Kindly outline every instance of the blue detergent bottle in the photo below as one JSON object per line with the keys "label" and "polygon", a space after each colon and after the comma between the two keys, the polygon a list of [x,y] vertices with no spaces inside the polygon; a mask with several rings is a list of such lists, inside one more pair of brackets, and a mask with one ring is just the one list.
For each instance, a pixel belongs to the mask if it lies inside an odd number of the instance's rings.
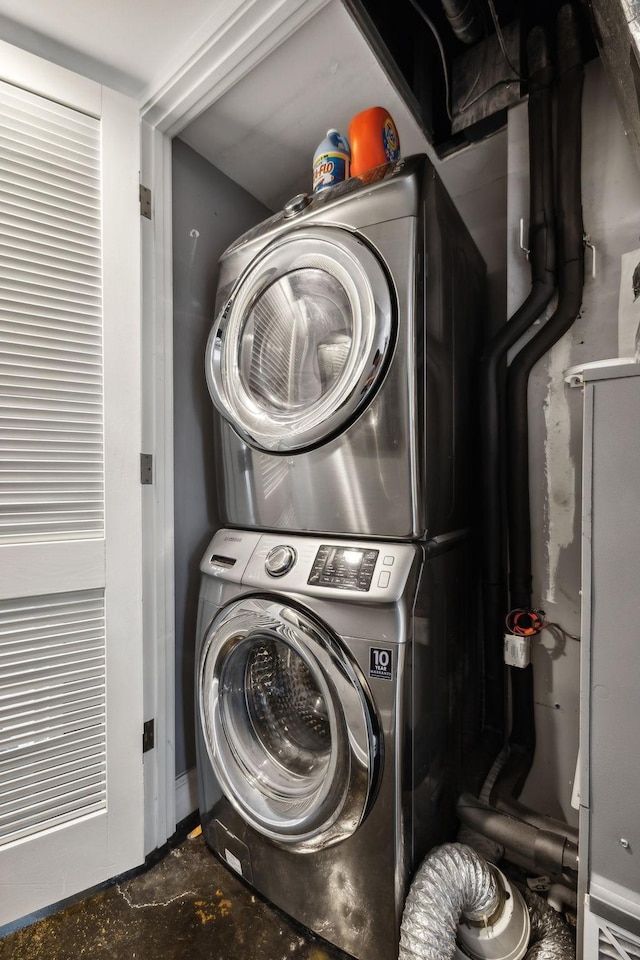
{"label": "blue detergent bottle", "polygon": [[319,145],[314,155],[313,168],[313,193],[317,192],[349,178],[350,174],[350,149],[348,140],[335,129],[330,129],[325,138]]}

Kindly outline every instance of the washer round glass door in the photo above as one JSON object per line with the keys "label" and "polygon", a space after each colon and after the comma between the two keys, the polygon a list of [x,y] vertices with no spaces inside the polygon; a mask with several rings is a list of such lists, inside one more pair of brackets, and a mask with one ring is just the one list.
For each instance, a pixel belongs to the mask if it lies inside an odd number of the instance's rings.
{"label": "washer round glass door", "polygon": [[345,428],[373,397],[386,370],[395,335],[393,304],[388,279],[377,257],[361,239],[342,229],[326,227],[311,233],[293,233],[267,247],[240,278],[212,328],[206,351],[206,377],[214,404],[242,438],[255,447],[272,452],[300,451],[321,443]]}
{"label": "washer round glass door", "polygon": [[214,771],[228,800],[251,826],[274,841],[302,849],[316,849],[338,842],[355,831],[366,815],[380,763],[380,744],[374,710],[362,676],[334,636],[308,615],[280,598],[255,596],[233,602],[219,613],[209,628],[199,661],[199,708],[203,734]]}

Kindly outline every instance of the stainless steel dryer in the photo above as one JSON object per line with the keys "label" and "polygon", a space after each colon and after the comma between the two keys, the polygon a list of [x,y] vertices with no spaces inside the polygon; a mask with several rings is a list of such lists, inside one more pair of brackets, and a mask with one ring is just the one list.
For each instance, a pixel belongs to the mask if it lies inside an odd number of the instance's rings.
{"label": "stainless steel dryer", "polygon": [[419,860],[435,843],[454,836],[457,783],[463,755],[479,729],[477,643],[464,599],[469,590],[469,547],[463,537],[419,544],[272,535],[228,529],[217,532],[203,560],[196,658],[199,803],[204,834],[209,846],[262,895],[324,938],[361,960],[397,960],[400,917],[408,880]]}
{"label": "stainless steel dryer", "polygon": [[415,156],[338,185],[312,198],[302,195],[230,247],[221,259],[216,319],[206,349],[206,372],[210,392],[219,415],[215,423],[220,510],[223,522],[242,527],[396,539],[418,539],[469,525],[471,515],[475,435],[473,393],[484,304],[484,264],[427,157]]}

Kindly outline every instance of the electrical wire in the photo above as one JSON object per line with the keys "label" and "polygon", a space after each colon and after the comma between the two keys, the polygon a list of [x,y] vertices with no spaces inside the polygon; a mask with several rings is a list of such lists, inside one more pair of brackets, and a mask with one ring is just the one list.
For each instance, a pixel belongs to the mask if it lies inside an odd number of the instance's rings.
{"label": "electrical wire", "polygon": [[559,623],[545,620],[544,610],[529,610],[518,608],[508,612],[505,617],[505,626],[508,632],[516,636],[525,637],[537,636],[543,631],[550,628],[558,630],[565,638],[580,642],[581,638],[566,631]]}
{"label": "electrical wire", "polygon": [[582,641],[580,637],[571,634],[567,631],[559,624],[555,622],[551,622],[545,621],[542,629],[555,628],[566,638],[579,642]]}
{"label": "electrical wire", "polygon": [[498,19],[495,7],[493,0],[487,0],[487,2],[496,33],[499,44],[504,58],[514,75],[514,79],[523,80],[524,78],[513,64],[509,56],[502,31]]}
{"label": "electrical wire", "polygon": [[514,635],[523,637],[535,635],[543,629],[544,619],[544,611],[540,611],[521,608],[517,608],[509,611],[505,617],[505,626],[508,631]]}
{"label": "electrical wire", "polygon": [[436,41],[439,50],[443,71],[445,86],[445,108],[450,122],[453,122],[453,117],[451,111],[449,76],[445,53],[441,38],[433,22],[416,0],[409,0],[410,4],[423,19],[431,31]]}

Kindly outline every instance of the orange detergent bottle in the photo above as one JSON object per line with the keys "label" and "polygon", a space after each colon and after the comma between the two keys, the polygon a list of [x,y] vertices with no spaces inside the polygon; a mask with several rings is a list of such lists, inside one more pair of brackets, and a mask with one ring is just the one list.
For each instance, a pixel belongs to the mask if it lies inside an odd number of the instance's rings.
{"label": "orange detergent bottle", "polygon": [[350,123],[348,136],[351,148],[351,176],[356,176],[375,167],[399,159],[400,155],[400,147],[397,129],[388,111],[384,107],[376,106],[363,111],[353,117]]}

